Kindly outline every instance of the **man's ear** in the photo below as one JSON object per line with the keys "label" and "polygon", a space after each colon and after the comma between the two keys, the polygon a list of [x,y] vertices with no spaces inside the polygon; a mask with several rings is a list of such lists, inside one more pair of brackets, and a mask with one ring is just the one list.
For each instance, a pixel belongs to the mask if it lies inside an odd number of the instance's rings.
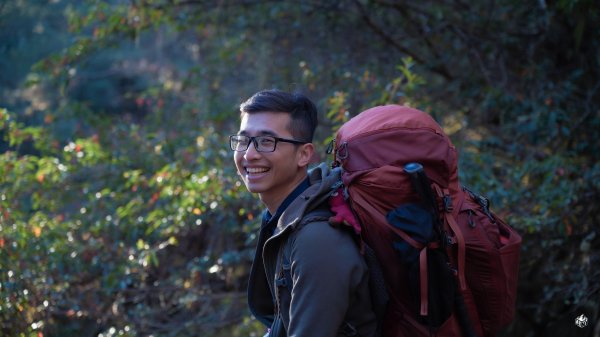
{"label": "man's ear", "polygon": [[311,163],[312,157],[313,159],[315,149],[313,143],[308,143],[306,144],[302,144],[298,150],[298,166],[303,167],[307,166]]}

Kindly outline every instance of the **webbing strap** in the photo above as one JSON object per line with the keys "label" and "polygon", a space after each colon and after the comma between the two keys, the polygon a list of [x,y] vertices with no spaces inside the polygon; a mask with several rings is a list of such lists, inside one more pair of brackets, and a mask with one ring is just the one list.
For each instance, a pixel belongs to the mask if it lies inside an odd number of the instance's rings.
{"label": "webbing strap", "polygon": [[413,247],[420,250],[424,248],[426,246],[425,245],[415,240],[402,230],[393,226],[388,226],[393,232],[399,236]]}
{"label": "webbing strap", "polygon": [[[443,210],[444,216],[443,216],[445,221],[448,225],[453,233],[458,247],[458,259],[457,263],[458,275],[460,290],[464,291],[468,287],[466,286],[465,271],[465,242],[464,237],[455,219],[450,210]],[[444,197],[451,195],[448,189],[441,189],[437,184],[433,184],[434,187],[438,196],[442,200],[444,200]]]}
{"label": "webbing strap", "polygon": [[467,287],[466,288],[465,271],[465,241],[463,236],[454,218],[451,213],[446,213],[445,218],[455,235],[458,246],[458,274],[460,289],[464,291]]}

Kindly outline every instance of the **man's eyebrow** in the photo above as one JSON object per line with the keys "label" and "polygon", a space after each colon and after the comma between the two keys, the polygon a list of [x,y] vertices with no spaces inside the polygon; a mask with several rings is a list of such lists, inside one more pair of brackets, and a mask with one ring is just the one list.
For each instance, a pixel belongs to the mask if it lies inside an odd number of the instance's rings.
{"label": "man's eyebrow", "polygon": [[[258,136],[269,136],[278,137],[278,134],[270,130],[262,130],[257,133]],[[243,130],[238,132],[238,135],[241,135],[248,136],[249,133],[247,131]]]}

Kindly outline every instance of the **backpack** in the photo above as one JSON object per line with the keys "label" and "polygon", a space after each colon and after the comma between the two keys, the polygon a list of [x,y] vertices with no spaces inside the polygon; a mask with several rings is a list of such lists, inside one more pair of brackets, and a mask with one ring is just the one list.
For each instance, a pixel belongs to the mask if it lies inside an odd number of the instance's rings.
{"label": "backpack", "polygon": [[373,253],[382,277],[372,282],[383,282],[389,299],[383,312],[381,332],[383,337],[415,336],[492,336],[514,319],[521,236],[490,210],[487,199],[459,185],[456,149],[442,129],[428,114],[412,108],[396,105],[385,105],[369,109],[352,118],[339,129],[333,143],[334,165],[342,168],[343,191],[354,214],[359,221],[362,240]]}

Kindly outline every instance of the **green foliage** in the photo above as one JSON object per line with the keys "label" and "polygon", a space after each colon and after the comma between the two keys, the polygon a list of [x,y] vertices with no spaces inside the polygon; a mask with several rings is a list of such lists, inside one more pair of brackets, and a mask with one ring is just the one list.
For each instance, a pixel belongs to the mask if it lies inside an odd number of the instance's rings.
{"label": "green foliage", "polygon": [[236,105],[259,89],[273,87],[304,91],[319,104],[322,126],[317,134],[319,144],[329,142],[340,124],[370,106],[392,103],[410,105],[433,114],[459,148],[461,182],[489,197],[494,208],[524,235],[518,317],[507,334],[541,336],[552,334],[546,324],[598,303],[598,273],[590,267],[598,264],[598,207],[600,168],[598,161],[599,96],[599,5],[590,0],[548,2],[412,2],[347,0],[335,2],[171,1],[93,1],[0,1],[0,87],[0,188],[0,334],[10,336],[260,336],[265,329],[248,315],[243,294],[258,225],[259,205],[238,181],[224,138],[237,127]]}
{"label": "green foliage", "polygon": [[[146,302],[167,294],[177,294],[171,305],[200,319],[214,321],[213,312],[198,314],[193,311],[207,305],[240,306],[239,296],[221,294],[225,289],[241,291],[241,285],[232,279],[246,259],[244,240],[223,242],[223,234],[240,235],[238,223],[254,219],[256,210],[248,198],[240,195],[241,188],[230,169],[216,169],[230,160],[221,140],[209,136],[215,131],[209,128],[199,132],[192,116],[187,121],[187,129],[161,133],[149,126],[113,124],[89,136],[82,132],[69,142],[52,141],[46,131],[52,127],[26,127],[15,121],[15,115],[2,109],[2,126],[11,149],[1,155],[2,178],[0,182],[2,219],[0,226],[1,266],[11,266],[0,275],[3,330],[6,334],[46,331],[52,335],[77,335],[114,327],[127,335],[125,328],[146,331],[142,328],[122,325],[121,314],[137,322],[152,322],[156,313],[147,310]],[[36,154],[21,154],[20,149],[26,141],[33,143]],[[192,331],[200,325],[198,321],[182,331]],[[173,322],[182,318],[183,313],[173,312]],[[238,212],[222,212],[227,207],[242,210]],[[194,298],[186,297],[186,288],[193,294]],[[161,125],[163,132],[173,126]],[[74,322],[64,327],[62,321]],[[97,319],[102,324],[94,328]],[[190,235],[198,241],[190,241]]]}

